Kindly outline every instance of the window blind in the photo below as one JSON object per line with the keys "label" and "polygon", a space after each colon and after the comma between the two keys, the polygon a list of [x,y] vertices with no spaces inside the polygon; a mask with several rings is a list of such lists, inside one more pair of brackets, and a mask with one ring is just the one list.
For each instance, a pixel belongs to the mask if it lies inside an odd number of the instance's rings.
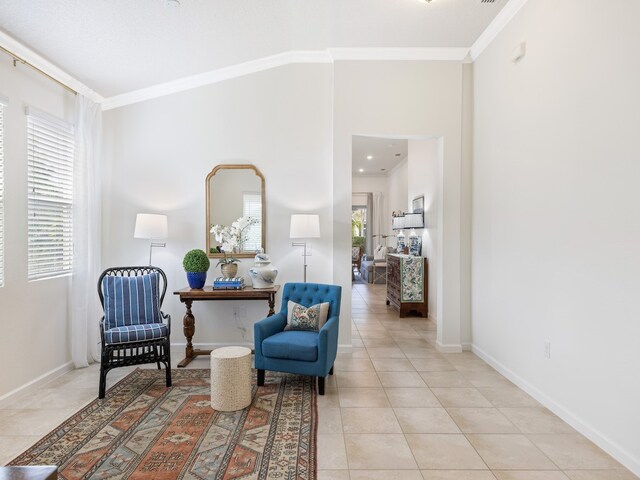
{"label": "window blind", "polygon": [[74,134],[72,126],[57,119],[30,109],[27,113],[28,185],[28,280],[34,280],[66,275],[72,273],[72,258],[73,254],[72,235],[73,162],[74,150]]}
{"label": "window blind", "polygon": [[248,227],[246,233],[246,239],[244,245],[244,251],[257,251],[262,248],[262,195],[258,192],[243,192],[243,216],[259,220],[258,223]]}
{"label": "window blind", "polygon": [[4,97],[0,96],[0,287],[4,287],[4,173],[3,169],[4,159],[4,134],[3,130],[4,126],[4,109],[8,104],[8,100]]}

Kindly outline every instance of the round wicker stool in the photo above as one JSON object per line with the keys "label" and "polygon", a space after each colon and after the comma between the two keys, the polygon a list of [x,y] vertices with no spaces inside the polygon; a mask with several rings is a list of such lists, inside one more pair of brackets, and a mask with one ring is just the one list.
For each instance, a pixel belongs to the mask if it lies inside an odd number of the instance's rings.
{"label": "round wicker stool", "polygon": [[243,409],[251,404],[252,399],[251,376],[251,352],[249,348],[232,346],[219,348],[211,352],[211,408],[220,411],[234,411]]}

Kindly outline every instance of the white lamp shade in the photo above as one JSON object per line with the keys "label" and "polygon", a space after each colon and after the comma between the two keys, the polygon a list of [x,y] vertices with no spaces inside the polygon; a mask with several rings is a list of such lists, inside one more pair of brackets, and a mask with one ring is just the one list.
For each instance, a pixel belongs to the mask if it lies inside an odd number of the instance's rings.
{"label": "white lamp shade", "polygon": [[404,228],[424,228],[423,216],[421,213],[406,213],[404,219]]}
{"label": "white lamp shade", "polygon": [[134,238],[159,239],[167,238],[168,234],[167,215],[149,214],[137,214],[134,234]]}
{"label": "white lamp shade", "polygon": [[316,238],[320,237],[319,215],[315,214],[291,214],[290,233],[290,238]]}

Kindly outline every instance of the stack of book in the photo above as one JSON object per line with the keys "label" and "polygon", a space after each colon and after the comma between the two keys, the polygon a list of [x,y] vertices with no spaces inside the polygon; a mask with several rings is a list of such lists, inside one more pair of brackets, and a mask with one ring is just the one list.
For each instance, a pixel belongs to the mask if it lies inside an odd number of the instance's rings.
{"label": "stack of book", "polygon": [[243,277],[218,277],[214,280],[213,287],[215,289],[235,289],[239,290],[245,288],[245,282]]}

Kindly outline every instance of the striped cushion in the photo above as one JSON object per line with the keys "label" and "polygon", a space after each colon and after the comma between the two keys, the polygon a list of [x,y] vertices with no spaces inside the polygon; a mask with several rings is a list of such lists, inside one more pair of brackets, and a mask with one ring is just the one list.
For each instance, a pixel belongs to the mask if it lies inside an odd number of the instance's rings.
{"label": "striped cushion", "polygon": [[105,331],[105,342],[108,344],[112,344],[134,342],[148,340],[165,337],[168,335],[168,330],[167,325],[160,323],[154,323],[156,324],[137,325],[133,325],[113,328],[109,330]]}
{"label": "striped cushion", "polygon": [[162,323],[160,316],[159,285],[159,273],[155,272],[148,274],[134,277],[104,276],[102,283],[102,288],[104,295],[105,331],[113,328],[134,325]]}

